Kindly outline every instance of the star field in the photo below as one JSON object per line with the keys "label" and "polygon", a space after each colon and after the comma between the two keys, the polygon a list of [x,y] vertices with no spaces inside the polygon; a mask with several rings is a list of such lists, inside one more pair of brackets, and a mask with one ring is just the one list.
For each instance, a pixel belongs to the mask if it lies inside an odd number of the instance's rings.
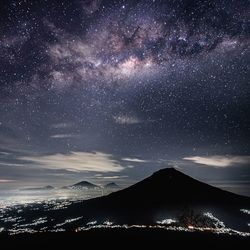
{"label": "star field", "polygon": [[[42,182],[61,181],[65,178],[76,178],[76,174],[64,167],[58,168],[60,154],[64,160],[67,154],[71,160],[75,157],[80,161],[95,160],[89,153],[103,156],[102,160],[114,165],[114,172],[119,172],[130,180],[137,179],[156,169],[171,165],[177,166],[200,177],[215,178],[240,178],[241,174],[249,181],[248,161],[237,161],[235,166],[222,169],[203,164],[203,169],[195,161],[183,159],[193,157],[208,157],[221,156],[225,160],[230,156],[245,157],[249,155],[250,118],[249,111],[249,41],[250,37],[249,8],[249,1],[241,0],[217,1],[165,0],[128,1],[111,0],[37,1],[2,1],[0,23],[1,30],[0,41],[0,152],[0,170],[5,179],[30,180],[38,180]],[[91,178],[92,174],[78,168],[79,174]],[[123,158],[139,159],[143,161],[127,162]],[[92,169],[94,174],[98,173],[100,166]],[[109,167],[106,174],[112,174],[112,167]],[[20,166],[14,177],[15,165]],[[56,179],[58,174],[64,177]]]}

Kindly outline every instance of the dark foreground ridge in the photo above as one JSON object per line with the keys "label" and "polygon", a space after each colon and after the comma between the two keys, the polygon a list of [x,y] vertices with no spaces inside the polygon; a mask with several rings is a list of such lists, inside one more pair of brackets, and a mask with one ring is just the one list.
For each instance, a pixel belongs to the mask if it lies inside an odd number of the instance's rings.
{"label": "dark foreground ridge", "polygon": [[250,246],[250,238],[230,235],[221,235],[209,233],[189,232],[173,232],[160,229],[132,229],[128,230],[124,229],[93,229],[91,230],[77,233],[73,232],[53,233],[22,234],[13,236],[4,235],[0,235],[0,239],[1,245],[6,247],[3,249],[52,249],[53,246],[56,249],[67,249],[76,246],[82,246],[82,248],[87,248],[95,246],[100,246],[103,250],[106,246],[109,249],[118,249],[124,247],[132,250],[136,245],[140,250],[144,246],[146,250],[150,246],[169,249],[176,249],[176,247],[185,247],[185,249],[207,249],[212,248],[217,249],[220,247],[223,249],[229,248],[228,249],[237,248],[240,246]]}

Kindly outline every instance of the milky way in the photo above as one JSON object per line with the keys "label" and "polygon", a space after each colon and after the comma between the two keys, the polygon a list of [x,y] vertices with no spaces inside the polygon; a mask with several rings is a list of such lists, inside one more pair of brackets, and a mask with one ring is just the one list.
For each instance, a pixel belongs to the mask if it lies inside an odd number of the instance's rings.
{"label": "milky way", "polygon": [[[42,10],[37,10],[39,4],[19,1],[6,4],[8,25],[1,40],[1,58],[3,62],[1,70],[5,76],[0,80],[6,85],[15,82],[21,89],[23,85],[30,85],[47,89],[56,88],[60,89],[74,85],[81,85],[96,81],[104,81],[109,83],[127,81],[134,78],[145,81],[153,77],[165,77],[170,72],[184,70],[198,57],[205,58],[213,53],[222,57],[236,48],[246,54],[246,48],[249,44],[249,27],[247,2],[237,3],[233,1],[226,4],[222,1],[199,1],[195,2],[189,1],[134,1],[119,1],[110,3],[103,1],[85,1],[73,3],[46,3]],[[46,14],[43,18],[36,16],[37,12],[41,15]],[[51,13],[44,14],[52,6]],[[64,24],[65,20],[68,26],[65,30]],[[69,26],[73,26],[73,30],[69,30]],[[79,21],[78,25],[73,23]],[[24,17],[19,16],[24,13]]]}
{"label": "milky way", "polygon": [[[242,173],[249,178],[249,171],[246,167],[249,161],[237,161],[234,166],[223,170],[215,166],[227,165],[228,159],[241,157],[248,159],[250,145],[248,140],[250,120],[249,113],[249,44],[250,38],[249,1],[220,0],[216,1],[166,0],[127,1],[89,0],[61,1],[18,1],[1,1],[0,68],[0,104],[1,175],[6,179],[15,179],[20,182],[24,180],[39,180],[43,182],[76,178],[74,167],[57,167],[62,159],[69,164],[74,159],[78,163],[89,159],[94,173],[86,173],[85,168],[77,168],[84,177],[94,178],[92,174],[103,173],[110,174],[118,172],[132,180],[143,176],[155,169],[170,165],[178,166],[199,176],[213,176],[236,178]],[[94,167],[102,154],[103,167]],[[202,157],[202,165],[195,162],[196,157]],[[214,159],[222,159],[222,162],[214,163]],[[135,161],[125,161],[121,159],[135,159]],[[213,167],[208,164],[213,159]],[[20,170],[14,174],[18,165]]]}

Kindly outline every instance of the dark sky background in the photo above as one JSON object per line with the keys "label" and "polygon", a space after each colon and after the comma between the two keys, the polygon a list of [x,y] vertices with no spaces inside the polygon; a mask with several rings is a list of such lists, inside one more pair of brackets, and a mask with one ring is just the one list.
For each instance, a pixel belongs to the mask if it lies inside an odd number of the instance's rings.
{"label": "dark sky background", "polygon": [[250,57],[249,53],[250,25],[250,3],[246,0],[204,0],[200,1],[184,0],[146,0],[142,1],[128,0],[85,0],[57,1],[51,0],[21,1],[2,0],[0,6],[0,188],[46,184],[63,185],[84,179],[99,183],[105,183],[114,180],[118,183],[132,183],[145,177],[158,169],[173,166],[188,174],[207,182],[227,181],[250,184],[250,83]]}

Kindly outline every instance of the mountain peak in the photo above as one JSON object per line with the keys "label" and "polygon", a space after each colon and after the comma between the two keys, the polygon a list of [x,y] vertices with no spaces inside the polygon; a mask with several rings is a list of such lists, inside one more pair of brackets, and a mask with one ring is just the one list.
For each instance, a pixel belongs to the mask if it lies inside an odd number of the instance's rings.
{"label": "mountain peak", "polygon": [[168,180],[173,179],[175,181],[180,181],[180,179],[186,179],[188,178],[189,180],[194,179],[190,177],[181,172],[176,169],[172,167],[169,168],[167,168],[161,169],[153,173],[149,178],[152,179],[156,179],[160,181],[166,182]]}
{"label": "mountain peak", "polygon": [[153,175],[164,175],[169,174],[167,175],[172,174],[184,174],[182,173],[174,168],[175,167],[171,167],[167,168],[161,169],[153,173]]}
{"label": "mountain peak", "polygon": [[98,187],[98,186],[90,182],[86,181],[82,181],[77,183],[71,186],[74,187],[79,187],[90,188],[94,188]]}
{"label": "mountain peak", "polygon": [[107,184],[103,187],[108,188],[118,188],[119,187],[115,182],[111,182]]}

